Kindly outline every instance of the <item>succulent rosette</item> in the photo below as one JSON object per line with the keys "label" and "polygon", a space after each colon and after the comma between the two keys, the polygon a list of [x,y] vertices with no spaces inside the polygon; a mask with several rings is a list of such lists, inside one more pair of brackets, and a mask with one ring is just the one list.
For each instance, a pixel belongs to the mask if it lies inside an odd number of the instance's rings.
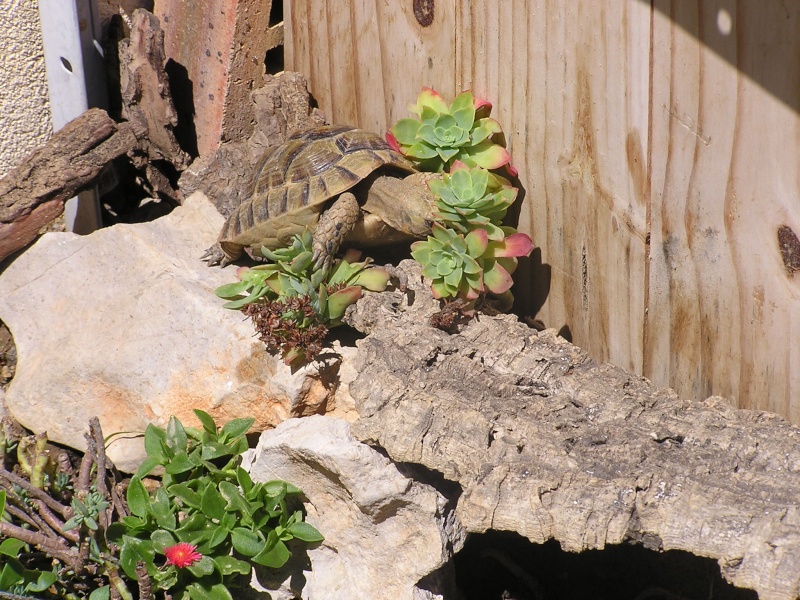
{"label": "succulent rosette", "polygon": [[456,297],[473,300],[485,291],[498,295],[505,294],[513,284],[512,275],[517,266],[517,257],[529,255],[533,248],[530,237],[511,228],[500,228],[504,236],[501,240],[490,240],[485,229],[476,229],[464,235],[436,223],[433,228],[433,235],[426,240],[412,243],[412,257],[423,266],[422,275],[432,281],[431,287],[434,297],[439,299]]}
{"label": "succulent rosette", "polygon": [[481,167],[470,167],[460,161],[455,161],[449,174],[444,172],[442,179],[434,179],[428,182],[429,188],[436,197],[435,218],[447,226],[465,234],[477,228],[485,229],[490,240],[502,240],[504,236],[500,224],[510,206],[516,198],[518,190],[506,179],[492,173]]}
{"label": "succulent rosette", "polygon": [[517,173],[511,165],[509,153],[503,146],[492,141],[493,135],[503,133],[499,123],[488,116],[491,110],[491,104],[483,100],[475,99],[470,91],[463,92],[448,106],[440,94],[430,88],[424,87],[418,97],[416,103],[408,108],[419,118],[407,118],[399,120],[386,135],[387,141],[392,147],[408,157],[418,161],[422,170],[439,172],[449,169],[456,160],[471,166],[481,166],[487,169],[496,169],[506,165],[513,176]]}
{"label": "succulent rosette", "polygon": [[432,231],[433,236],[428,236],[427,240],[415,242],[411,247],[413,258],[423,266],[422,275],[432,280],[431,286],[434,297],[439,298],[458,297],[475,300],[484,289],[481,266],[477,260],[487,248],[488,238],[484,230],[476,230],[464,236],[451,229],[435,224]]}

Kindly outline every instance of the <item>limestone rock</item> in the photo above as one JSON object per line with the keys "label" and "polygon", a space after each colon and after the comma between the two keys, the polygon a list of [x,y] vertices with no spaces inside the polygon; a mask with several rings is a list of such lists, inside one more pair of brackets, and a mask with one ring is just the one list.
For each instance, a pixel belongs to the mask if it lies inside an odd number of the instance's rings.
{"label": "limestone rock", "polygon": [[[270,432],[264,432],[248,466],[254,481],[284,479],[300,487],[307,498],[307,520],[325,536],[324,542],[307,550],[307,561],[297,553],[277,576],[279,582],[289,578],[291,591],[308,600],[321,600],[333,598],[369,598],[373,600],[411,600],[415,598],[441,598],[441,591],[415,587],[424,578],[426,582],[443,578],[428,576],[443,567],[463,543],[463,531],[453,517],[445,498],[432,487],[405,477],[391,461],[370,447],[354,440],[347,421],[324,416],[287,420]],[[266,574],[257,573],[257,589],[268,590],[272,598],[281,598],[288,592],[277,588],[275,575],[266,580]]]}
{"label": "limestone rock", "polygon": [[[149,422],[164,426],[172,414],[188,425],[198,424],[191,409],[207,410],[220,423],[237,417],[254,416],[254,430],[265,430],[291,416],[323,412],[332,397],[330,386],[340,365],[337,356],[294,372],[277,357],[270,356],[254,335],[253,326],[237,311],[226,310],[213,292],[216,287],[235,280],[235,267],[210,268],[198,258],[215,240],[224,219],[199,191],[167,216],[149,223],[108,227],[85,237],[66,233],[47,233],[0,275],[0,319],[10,328],[18,349],[17,373],[6,393],[6,404],[13,417],[35,432],[46,431],[52,440],[82,449],[89,418],[98,415],[105,435],[121,432],[142,432]],[[142,439],[130,434],[112,439],[107,453],[123,470],[134,470],[143,457]],[[346,413],[347,402],[337,401]]]}

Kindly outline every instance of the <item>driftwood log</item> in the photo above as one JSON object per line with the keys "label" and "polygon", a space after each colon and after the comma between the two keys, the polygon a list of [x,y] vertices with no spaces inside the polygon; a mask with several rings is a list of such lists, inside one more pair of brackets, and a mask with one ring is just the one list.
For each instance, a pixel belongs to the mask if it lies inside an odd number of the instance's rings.
{"label": "driftwood log", "polygon": [[179,191],[174,189],[166,176],[152,161],[166,160],[178,171],[184,170],[191,159],[178,145],[172,131],[177,122],[164,67],[163,33],[153,15],[140,9],[134,12],[130,37],[119,44],[122,88],[122,109],[126,122],[117,123],[101,109],[90,109],[56,132],[49,142],[32,152],[19,165],[0,180],[0,261],[33,241],[41,228],[63,213],[64,202],[80,191],[94,185],[106,165],[123,154],[129,155],[137,167],[143,169],[152,188],[175,200],[182,198]]}
{"label": "driftwood log", "polygon": [[396,292],[369,295],[348,311],[347,322],[368,336],[358,343],[357,378],[349,387],[361,417],[353,426],[354,434],[368,444],[382,447],[395,462],[422,464],[461,486],[455,513],[469,532],[514,531],[539,544],[555,538],[565,550],[576,552],[624,543],[638,543],[655,550],[679,549],[718,560],[723,576],[735,586],[756,590],[762,599],[793,600],[800,595],[800,429],[769,413],[734,410],[721,397],[693,403],[679,398],[671,390],[654,388],[647,380],[610,365],[594,363],[585,353],[548,330],[539,334],[509,315],[477,317],[452,336],[428,324],[439,305],[420,282],[420,271],[407,261],[400,264],[409,274],[409,296]]}
{"label": "driftwood log", "polygon": [[35,150],[19,165],[0,180],[0,260],[26,245],[35,239],[39,230],[62,213],[65,201],[94,183],[105,166],[115,158],[131,151],[146,132],[127,123],[117,125],[102,109],[90,109],[56,133],[47,144]]}

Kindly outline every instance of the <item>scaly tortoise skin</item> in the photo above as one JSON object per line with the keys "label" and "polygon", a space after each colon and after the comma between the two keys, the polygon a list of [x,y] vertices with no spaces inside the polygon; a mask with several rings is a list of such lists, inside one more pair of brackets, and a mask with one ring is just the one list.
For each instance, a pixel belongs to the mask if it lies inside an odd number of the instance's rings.
{"label": "scaly tortoise skin", "polygon": [[432,174],[417,173],[413,164],[393,149],[377,134],[347,126],[321,126],[294,134],[284,144],[268,150],[256,171],[252,194],[227,219],[214,246],[204,256],[210,265],[225,265],[241,256],[246,247],[257,257],[262,246],[273,249],[288,245],[292,236],[300,233],[307,227],[313,230],[315,263],[317,267],[329,266],[342,241],[363,246],[388,244],[411,238],[422,238],[431,232],[433,197],[425,184]]}

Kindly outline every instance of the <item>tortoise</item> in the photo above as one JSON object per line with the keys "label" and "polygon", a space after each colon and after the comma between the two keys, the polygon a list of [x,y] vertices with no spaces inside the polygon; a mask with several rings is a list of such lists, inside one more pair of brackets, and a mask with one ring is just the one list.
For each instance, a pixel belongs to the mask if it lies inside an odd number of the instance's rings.
{"label": "tortoise", "polygon": [[394,150],[378,134],[348,126],[319,126],[291,135],[284,144],[268,149],[255,171],[252,193],[227,219],[215,244],[203,255],[210,265],[225,265],[239,258],[246,247],[257,258],[262,246],[273,249],[288,245],[293,235],[301,233],[306,227],[312,228],[315,268],[329,266],[342,243],[369,246],[385,245],[413,238],[422,238],[431,232],[434,199],[425,182],[432,174],[418,173],[413,163]]}

